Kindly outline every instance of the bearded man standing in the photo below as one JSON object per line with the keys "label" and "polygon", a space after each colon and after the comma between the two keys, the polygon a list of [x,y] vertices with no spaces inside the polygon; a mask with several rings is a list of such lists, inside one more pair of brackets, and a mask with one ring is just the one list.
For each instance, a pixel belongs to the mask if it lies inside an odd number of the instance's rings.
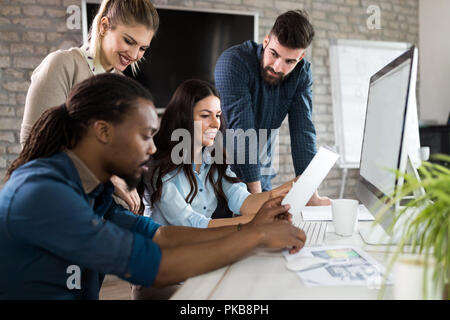
{"label": "bearded man standing", "polygon": [[[310,24],[306,12],[299,10],[285,12],[278,17],[269,34],[265,36],[262,45],[250,40],[225,50],[217,61],[215,72],[215,84],[221,96],[223,112],[228,128],[236,130],[233,139],[237,138],[239,147],[233,149],[234,159],[232,169],[247,185],[250,192],[255,193],[272,189],[271,180],[277,175],[272,166],[274,154],[273,142],[284,119],[288,116],[293,162],[296,176],[300,176],[316,153],[316,133],[312,118],[312,79],[311,64],[304,58],[307,48],[314,38],[314,27]],[[330,205],[330,199],[320,197],[316,191],[308,205]],[[257,161],[251,161],[255,153],[251,151],[257,150]],[[262,149],[260,145],[265,138],[267,142]],[[245,162],[239,161],[245,153]],[[230,140],[225,141],[230,146]],[[257,144],[258,150],[252,143]]]}

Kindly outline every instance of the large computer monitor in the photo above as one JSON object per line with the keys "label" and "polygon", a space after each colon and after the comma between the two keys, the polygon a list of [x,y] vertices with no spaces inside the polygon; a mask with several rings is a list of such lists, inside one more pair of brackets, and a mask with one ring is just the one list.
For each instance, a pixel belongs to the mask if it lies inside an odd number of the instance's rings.
{"label": "large computer monitor", "polygon": [[[358,198],[369,210],[376,217],[386,209],[385,197],[391,195],[394,190],[402,186],[404,179],[388,169],[411,173],[418,177],[417,170],[421,163],[420,142],[416,98],[417,63],[418,59],[417,48],[413,46],[371,77],[370,81],[360,163],[359,180],[356,190]],[[393,220],[394,211],[399,209],[400,203],[397,203],[383,215],[383,219],[380,224],[360,229],[360,234],[365,242],[371,244],[388,244],[397,243],[399,232],[387,232]]]}

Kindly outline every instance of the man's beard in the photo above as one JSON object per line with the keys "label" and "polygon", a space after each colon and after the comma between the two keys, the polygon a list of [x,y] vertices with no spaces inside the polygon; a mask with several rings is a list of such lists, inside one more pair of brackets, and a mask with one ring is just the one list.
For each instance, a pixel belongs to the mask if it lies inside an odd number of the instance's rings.
{"label": "man's beard", "polygon": [[[270,66],[264,67],[264,60],[262,57],[261,62],[261,69],[260,67],[261,72],[261,76],[264,81],[268,84],[272,86],[275,86],[282,82],[285,78],[285,77],[284,73],[280,72],[276,73]],[[269,70],[278,76],[279,77],[274,77],[270,75],[269,74],[268,72]],[[264,50],[263,52],[263,58],[264,56]]]}
{"label": "man's beard", "polygon": [[134,189],[138,186],[141,181],[142,177],[142,174],[138,174],[140,175],[124,175],[118,176],[123,179],[127,185],[128,190],[130,191]]}
{"label": "man's beard", "polygon": [[139,172],[141,173],[129,174],[117,174],[117,176],[123,179],[127,185],[129,191],[134,190],[139,184],[143,178],[145,173],[147,171],[150,164],[150,159],[152,158],[150,158],[145,161],[141,163],[140,167],[145,166],[147,167],[146,170]]}

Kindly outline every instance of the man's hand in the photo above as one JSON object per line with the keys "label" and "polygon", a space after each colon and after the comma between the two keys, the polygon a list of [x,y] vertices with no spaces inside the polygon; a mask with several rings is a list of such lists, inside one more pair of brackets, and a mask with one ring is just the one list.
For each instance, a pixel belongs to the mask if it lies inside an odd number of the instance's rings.
{"label": "man's hand", "polygon": [[141,202],[139,195],[136,190],[136,189],[129,191],[126,182],[122,179],[116,176],[112,176],[111,181],[114,185],[115,189],[114,194],[120,198],[125,201],[129,208],[128,209],[134,213],[137,214],[139,211],[140,206]]}
{"label": "man's hand", "polygon": [[306,235],[304,231],[294,226],[286,221],[279,220],[269,224],[263,225],[256,227],[263,231],[264,237],[262,241],[262,245],[267,248],[276,248],[281,249],[288,248],[291,254],[295,253],[299,251],[303,248],[306,241]]}
{"label": "man's hand", "polygon": [[247,224],[253,226],[268,224],[274,222],[277,220],[285,220],[291,222],[292,215],[288,211],[290,207],[289,205],[282,206],[281,203],[283,197],[277,197],[266,201],[260,209],[256,214],[254,218]]}
{"label": "man's hand", "polygon": [[289,253],[294,253],[299,251],[303,247],[306,240],[306,236],[303,230],[295,227],[291,224],[292,216],[288,211],[290,207],[289,205],[282,206],[281,203],[283,196],[267,200],[252,220],[243,228],[254,228],[260,230],[263,235],[262,245],[267,248],[290,248]]}
{"label": "man's hand", "polygon": [[319,196],[317,190],[310,199],[308,203],[307,202],[307,206],[322,206],[331,205],[331,199],[330,199],[327,197],[321,197]]}

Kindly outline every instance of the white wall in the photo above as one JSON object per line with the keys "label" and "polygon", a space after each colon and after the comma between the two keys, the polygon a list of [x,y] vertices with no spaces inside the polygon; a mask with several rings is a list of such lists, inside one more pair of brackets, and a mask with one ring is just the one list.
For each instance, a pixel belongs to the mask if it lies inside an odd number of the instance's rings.
{"label": "white wall", "polygon": [[446,124],[450,109],[450,21],[449,17],[450,13],[450,0],[419,0],[419,59],[420,81],[419,97],[420,101],[419,117],[421,121],[436,121],[440,124]]}

